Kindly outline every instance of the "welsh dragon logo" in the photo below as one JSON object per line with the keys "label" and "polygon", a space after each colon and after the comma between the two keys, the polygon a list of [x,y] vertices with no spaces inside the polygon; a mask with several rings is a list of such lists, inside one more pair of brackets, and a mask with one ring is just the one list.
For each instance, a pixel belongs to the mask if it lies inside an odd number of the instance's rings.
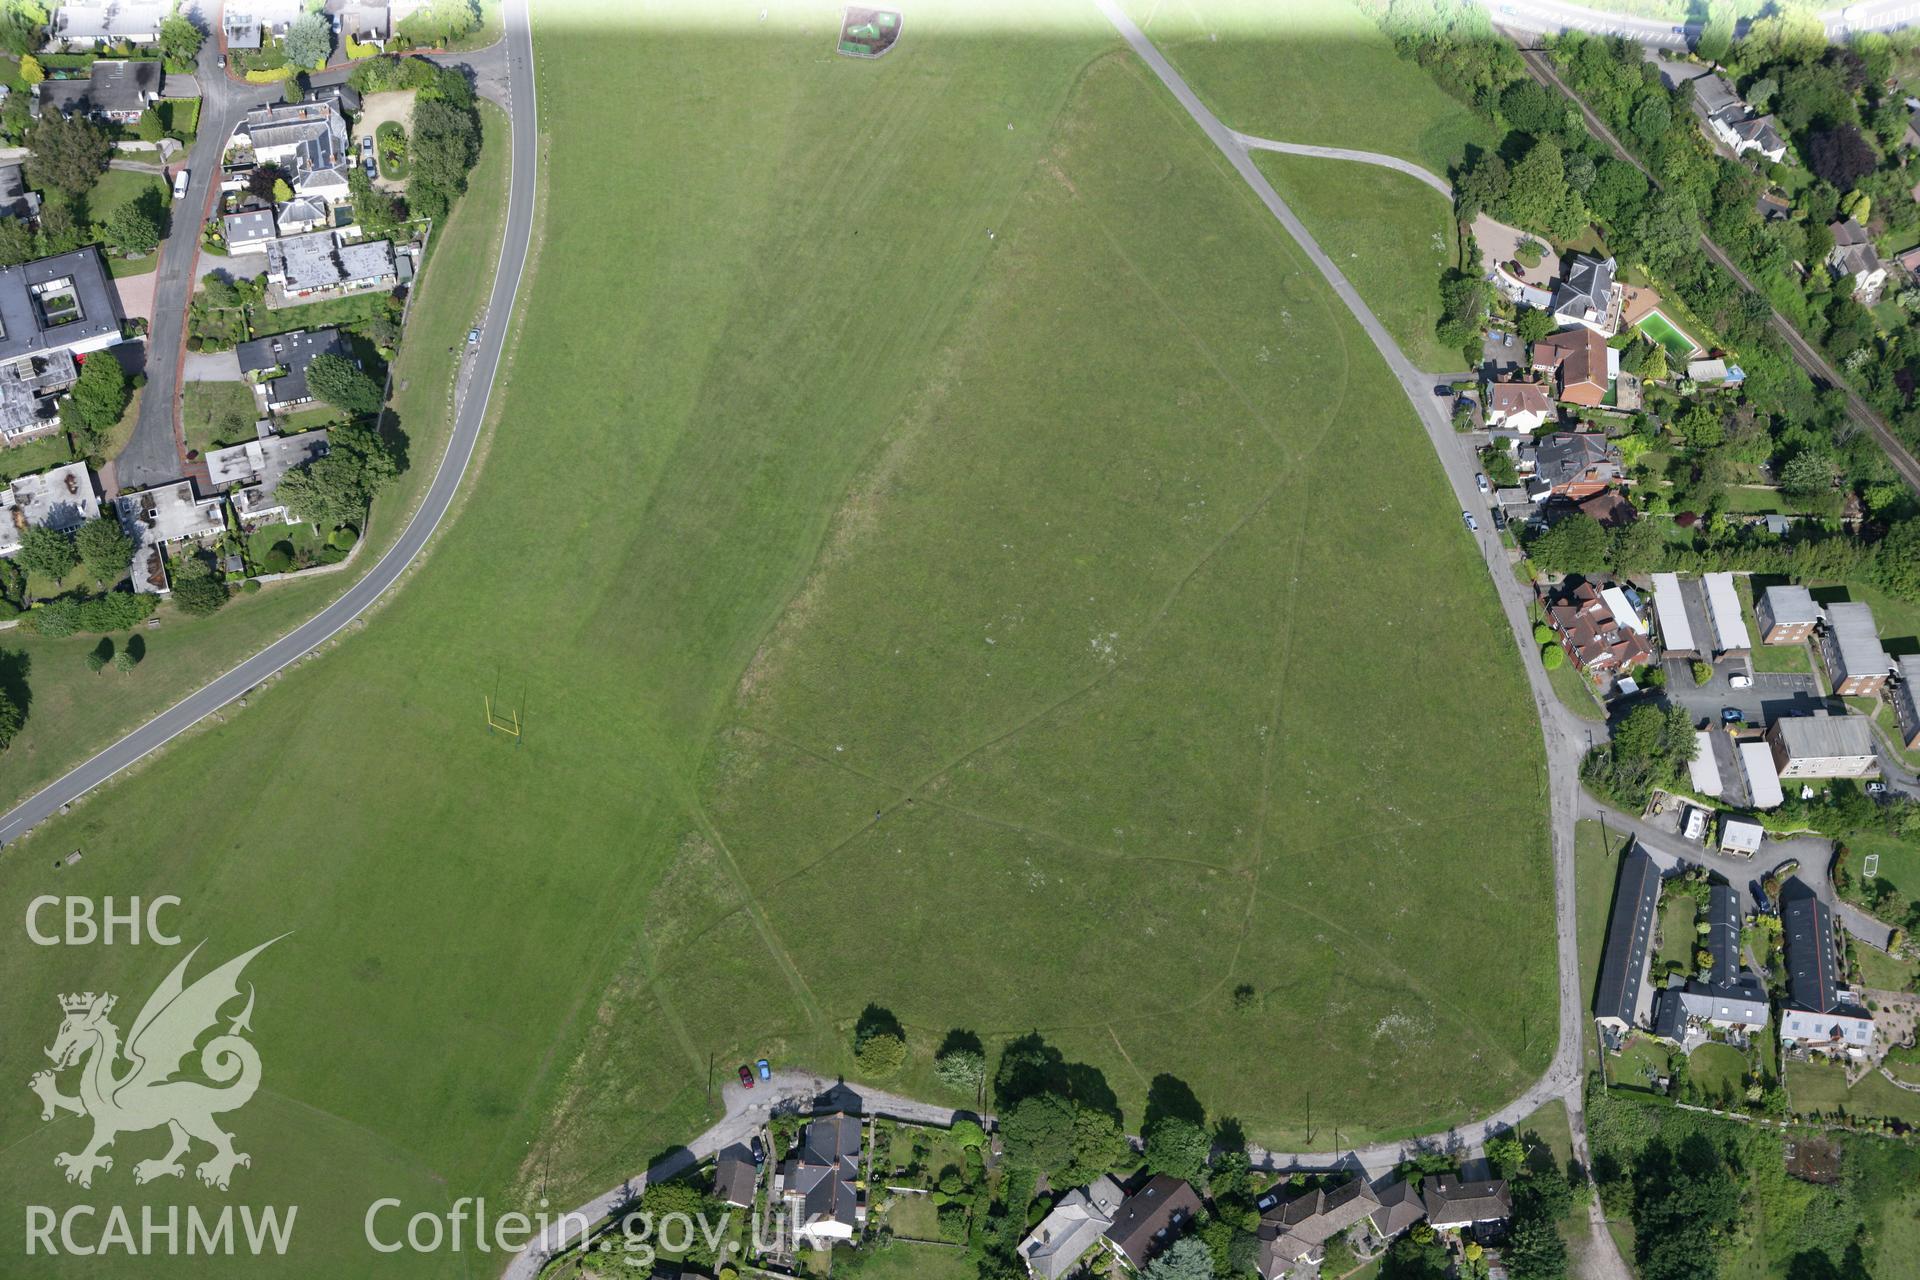
{"label": "welsh dragon logo", "polygon": [[[167,1126],[172,1144],[162,1157],[138,1161],[134,1167],[135,1183],[185,1174],[181,1160],[196,1139],[213,1147],[213,1155],[195,1169],[201,1182],[226,1191],[235,1167],[251,1164],[213,1117],[239,1109],[253,1097],[261,1078],[258,1051],[241,1033],[249,1030],[255,992],[248,983],[245,1007],[199,1049],[199,1071],[214,1084],[175,1078],[203,1035],[221,1022],[220,1010],[241,995],[238,980],[247,963],[278,938],[251,949],[186,986],[183,975],[200,946],[188,954],[147,999],[122,1045],[118,1029],[109,1019],[117,997],[89,992],[60,997],[64,1020],[48,1055],[55,1065],[32,1076],[28,1086],[42,1099],[42,1121],[64,1111],[93,1119],[93,1136],[82,1150],[54,1157],[68,1181],[90,1188],[95,1170],[112,1170],[113,1158],[103,1153],[120,1134]],[[56,1075],[79,1063],[78,1097],[60,1094]]]}

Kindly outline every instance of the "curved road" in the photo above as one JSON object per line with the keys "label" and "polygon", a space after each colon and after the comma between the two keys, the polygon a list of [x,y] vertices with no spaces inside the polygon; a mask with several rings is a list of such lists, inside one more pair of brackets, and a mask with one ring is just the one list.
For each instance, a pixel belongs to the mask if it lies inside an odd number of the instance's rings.
{"label": "curved road", "polygon": [[1285,154],[1356,162],[1392,169],[1412,177],[1438,192],[1451,204],[1455,195],[1449,183],[1426,169],[1398,157],[1353,149],[1289,143],[1232,132],[1232,140],[1243,149],[1262,150]]}
{"label": "curved road", "polygon": [[[536,104],[527,0],[506,0],[504,49],[512,134],[509,205],[496,276],[486,313],[489,319],[473,360],[476,371],[484,374],[477,396],[469,394],[458,405],[451,439],[423,501],[396,543],[363,578],[313,618],[102,751],[0,817],[0,847],[8,844],[69,802],[123,770],[326,641],[372,605],[419,554],[447,512],[474,451],[487,409],[527,254],[532,229],[538,153]],[[225,131],[211,135],[224,139],[252,95],[218,93]],[[195,163],[199,183],[210,183],[218,165]],[[176,262],[185,261],[190,272],[191,255],[176,255]],[[496,88],[482,75],[482,88]]]}

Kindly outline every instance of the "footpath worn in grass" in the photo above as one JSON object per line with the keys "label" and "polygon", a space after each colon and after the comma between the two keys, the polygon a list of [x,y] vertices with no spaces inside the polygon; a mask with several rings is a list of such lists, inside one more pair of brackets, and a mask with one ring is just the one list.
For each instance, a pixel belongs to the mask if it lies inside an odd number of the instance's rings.
{"label": "footpath worn in grass", "polygon": [[[256,965],[256,1036],[279,1111],[232,1118],[263,1171],[324,1166],[300,1203],[316,1245],[283,1264],[192,1260],[191,1274],[365,1274],[352,1242],[371,1198],[569,1204],[615,1184],[706,1124],[710,1086],[751,1056],[852,1074],[845,1032],[869,1001],[895,1010],[920,1054],[953,1025],[997,1040],[1033,1027],[1106,1078],[1135,1124],[1149,1080],[1164,1071],[1267,1143],[1427,1131],[1505,1103],[1546,1066],[1553,1022],[1551,887],[1535,727],[1491,593],[1412,413],[1371,347],[1268,214],[1091,11],[1027,42],[979,26],[978,6],[926,6],[884,60],[835,59],[815,9],[776,12],[757,36],[668,24],[637,36],[594,22],[537,28],[547,201],[486,463],[427,564],[364,631],[47,829],[0,866],[0,914],[46,888],[52,851],[88,849],[62,891],[180,894],[179,930],[218,957],[291,929]],[[0,1075],[26,1078],[61,989],[145,994],[176,957],[152,950],[31,951],[7,939]],[[6,1184],[65,1204],[38,1121],[23,1107],[0,1115]],[[404,1254],[398,1273],[473,1274],[499,1260]],[[483,696],[521,712],[519,745],[483,729]]]}
{"label": "footpath worn in grass", "polygon": [[1377,151],[1412,160],[1445,179],[1471,146],[1491,150],[1500,140],[1491,126],[1442,90],[1420,66],[1397,55],[1390,41],[1351,0],[1315,0],[1311,3],[1273,4],[1263,0],[1123,0],[1123,5],[1208,106],[1230,129],[1278,140]]}

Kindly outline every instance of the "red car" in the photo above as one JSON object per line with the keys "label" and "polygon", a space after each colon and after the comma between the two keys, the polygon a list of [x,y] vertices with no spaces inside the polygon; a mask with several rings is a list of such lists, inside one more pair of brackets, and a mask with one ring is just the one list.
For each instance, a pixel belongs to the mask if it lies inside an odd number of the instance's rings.
{"label": "red car", "polygon": [[754,1077],[752,1069],[746,1065],[741,1065],[739,1069],[739,1079],[745,1088],[750,1089],[754,1088]]}

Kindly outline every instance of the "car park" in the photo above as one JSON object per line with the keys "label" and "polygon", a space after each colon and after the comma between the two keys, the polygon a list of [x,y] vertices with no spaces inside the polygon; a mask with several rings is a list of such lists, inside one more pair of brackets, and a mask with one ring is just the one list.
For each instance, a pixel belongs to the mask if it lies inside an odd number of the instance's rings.
{"label": "car park", "polygon": [[749,1066],[742,1064],[738,1070],[738,1076],[745,1088],[750,1089],[754,1088],[754,1078],[752,1070]]}
{"label": "car park", "polygon": [[1470,512],[1463,510],[1461,514],[1466,527],[1471,532],[1478,532],[1478,527],[1475,517]]}

